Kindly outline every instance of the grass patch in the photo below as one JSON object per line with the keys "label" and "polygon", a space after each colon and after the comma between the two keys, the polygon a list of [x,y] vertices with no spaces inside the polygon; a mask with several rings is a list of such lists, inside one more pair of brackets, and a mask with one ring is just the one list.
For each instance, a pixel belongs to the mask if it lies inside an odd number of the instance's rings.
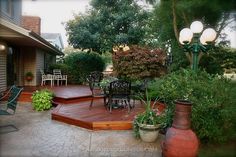
{"label": "grass patch", "polygon": [[226,143],[219,144],[203,145],[200,147],[199,156],[200,157],[235,157],[236,155],[236,139],[233,140]]}

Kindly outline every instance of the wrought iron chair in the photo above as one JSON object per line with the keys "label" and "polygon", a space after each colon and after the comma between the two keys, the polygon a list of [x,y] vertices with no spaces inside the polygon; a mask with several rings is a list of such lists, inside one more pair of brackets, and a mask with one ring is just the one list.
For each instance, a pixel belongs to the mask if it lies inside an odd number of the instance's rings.
{"label": "wrought iron chair", "polygon": [[131,83],[129,81],[121,80],[118,80],[111,82],[109,87],[108,100],[108,105],[107,105],[111,114],[112,109],[114,106],[114,101],[115,103],[116,104],[121,103],[123,104],[124,102],[126,107],[127,105],[129,114],[130,112],[131,107],[130,103],[131,87]]}
{"label": "wrought iron chair", "polygon": [[[23,88],[19,88],[14,85],[0,98],[0,104],[6,108],[4,109],[0,109],[0,115],[14,115],[16,110],[17,105],[19,96],[20,96],[21,91],[22,93]],[[0,128],[8,127],[12,127],[14,130],[8,132],[16,131],[20,130],[15,126],[13,124],[9,124],[9,125],[0,126]],[[8,100],[6,101],[1,101],[3,100]]]}
{"label": "wrought iron chair", "polygon": [[90,108],[92,107],[94,98],[97,97],[102,97],[103,95],[104,99],[104,104],[106,104],[106,95],[105,97],[104,93],[102,93],[100,86],[100,82],[102,81],[103,77],[103,73],[98,71],[94,71],[90,73],[87,77],[87,81],[89,84],[90,89],[92,93],[92,99],[90,104]]}

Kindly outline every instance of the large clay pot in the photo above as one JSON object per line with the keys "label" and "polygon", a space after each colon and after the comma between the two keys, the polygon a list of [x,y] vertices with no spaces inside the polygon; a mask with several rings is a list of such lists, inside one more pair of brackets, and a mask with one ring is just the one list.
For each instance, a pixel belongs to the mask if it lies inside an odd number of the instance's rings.
{"label": "large clay pot", "polygon": [[199,144],[198,139],[196,135],[191,129],[191,120],[190,122],[191,108],[192,104],[188,101],[183,100],[179,100],[175,102],[176,104],[175,113],[173,122],[172,127],[167,130],[165,138],[163,142],[162,143],[162,153],[164,157],[195,157],[197,156]]}

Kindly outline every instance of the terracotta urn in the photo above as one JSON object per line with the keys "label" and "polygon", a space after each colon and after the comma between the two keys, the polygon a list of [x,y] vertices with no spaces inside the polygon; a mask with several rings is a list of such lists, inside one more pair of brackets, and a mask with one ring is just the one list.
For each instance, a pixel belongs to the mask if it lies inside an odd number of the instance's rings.
{"label": "terracotta urn", "polygon": [[162,149],[162,153],[164,157],[197,157],[199,143],[198,139],[196,135],[191,129],[191,119],[190,121],[192,103],[188,101],[184,100],[179,100],[175,101],[176,105],[174,118],[173,122],[172,127],[167,130],[164,140],[161,145]]}

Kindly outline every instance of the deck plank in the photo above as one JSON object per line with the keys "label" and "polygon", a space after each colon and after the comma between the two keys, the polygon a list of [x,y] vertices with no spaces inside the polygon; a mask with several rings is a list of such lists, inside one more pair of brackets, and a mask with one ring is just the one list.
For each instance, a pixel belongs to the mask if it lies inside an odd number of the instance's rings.
{"label": "deck plank", "polygon": [[[21,95],[20,100],[26,100],[31,102],[31,97],[33,92],[37,90],[45,89],[51,90],[54,94],[53,104],[57,105],[52,112],[51,115],[52,120],[57,120],[69,124],[74,125],[93,130],[127,130],[132,129],[132,123],[135,116],[140,113],[144,111],[144,105],[139,102],[141,101],[136,101],[135,107],[128,114],[128,109],[126,108],[113,109],[111,114],[109,111],[104,105],[104,101],[102,97],[98,98],[94,98],[92,107],[89,106],[92,100],[91,92],[88,86],[74,85],[69,85],[67,86],[56,86],[52,87],[48,86],[41,87],[24,87],[24,90]],[[163,111],[163,106],[161,108]]]}

